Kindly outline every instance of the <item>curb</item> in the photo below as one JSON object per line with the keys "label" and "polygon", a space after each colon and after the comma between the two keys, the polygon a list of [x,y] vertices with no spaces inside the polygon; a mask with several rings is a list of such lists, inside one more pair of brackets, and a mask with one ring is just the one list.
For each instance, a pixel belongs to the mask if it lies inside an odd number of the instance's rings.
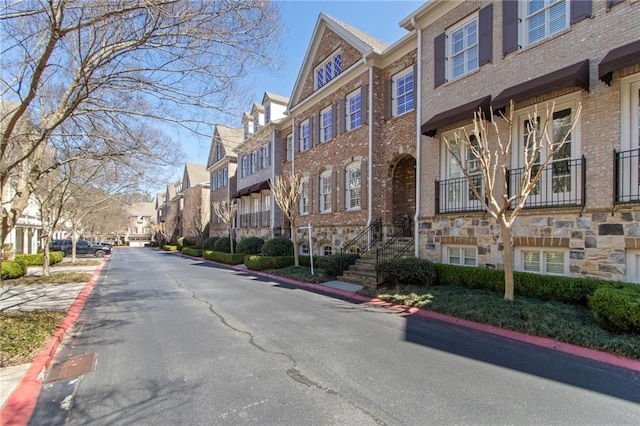
{"label": "curb", "polygon": [[342,296],[350,300],[372,304],[380,307],[436,320],[521,342],[527,343],[572,355],[638,372],[640,372],[640,360],[623,357],[606,352],[562,342],[550,338],[537,336],[485,324],[411,306],[395,304],[376,298],[371,298],[346,291],[316,284],[297,281],[292,279],[271,274],[260,271],[255,271],[233,265],[228,265],[202,258],[185,257],[191,259],[200,259],[235,270],[277,280],[303,288],[308,288],[322,293]]}
{"label": "curb", "polygon": [[67,311],[67,314],[62,323],[46,346],[32,362],[20,383],[9,397],[0,411],[0,418],[3,426],[10,426],[27,425],[35,408],[43,380],[54,356],[65,335],[78,319],[85,305],[106,262],[106,257],[94,271],[91,277],[82,289]]}

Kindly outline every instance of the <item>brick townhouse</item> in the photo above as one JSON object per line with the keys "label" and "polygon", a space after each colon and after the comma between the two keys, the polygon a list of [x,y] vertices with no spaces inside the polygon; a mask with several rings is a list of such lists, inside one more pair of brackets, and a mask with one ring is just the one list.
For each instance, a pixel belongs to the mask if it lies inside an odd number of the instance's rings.
{"label": "brick townhouse", "polygon": [[[299,253],[325,255],[339,252],[342,247],[370,225],[380,220],[387,233],[392,233],[396,225],[401,224],[405,213],[411,217],[416,213],[415,178],[417,132],[415,82],[417,49],[415,31],[390,46],[332,17],[321,14],[318,19],[288,105],[290,128],[284,138],[287,142],[281,146],[283,161],[282,172],[304,175],[304,181],[300,204]],[[308,224],[312,226],[311,247],[306,229]]]}
{"label": "brick townhouse", "polygon": [[[234,150],[243,140],[243,131],[239,128],[234,128],[222,125],[216,125],[214,129],[210,151],[207,164],[207,170],[210,176],[210,199],[212,204],[216,202],[222,201],[233,202],[232,197],[236,191],[236,183],[237,155]],[[214,237],[218,237],[228,235],[227,225],[211,210],[209,236]],[[235,222],[232,226],[236,226]]]}
{"label": "brick townhouse", "polygon": [[273,199],[270,189],[270,183],[281,170],[282,160],[276,147],[281,145],[281,129],[287,127],[288,118],[285,114],[288,98],[273,93],[265,92],[261,103],[254,103],[251,111],[243,114],[242,119],[243,132],[242,141],[234,148],[238,159],[238,165],[236,173],[236,192],[232,195],[238,204],[236,230],[238,239],[252,236],[267,239],[275,235],[280,235],[281,214]]}
{"label": "brick townhouse", "polygon": [[[420,45],[421,127],[419,188],[420,194],[418,253],[420,257],[440,262],[498,268],[503,266],[502,243],[497,225],[482,209],[443,143],[444,137],[452,138],[454,130],[470,125],[473,112],[479,109],[509,112],[509,101],[514,100],[513,146],[510,167],[506,177],[511,191],[516,187],[522,162],[522,148],[529,116],[537,105],[539,117],[544,121],[547,104],[556,103],[549,130],[561,135],[581,104],[582,111],[564,149],[555,156],[514,227],[515,267],[519,270],[548,274],[595,277],[640,282],[640,191],[638,154],[640,126],[640,4],[637,0],[607,1],[561,0],[541,2],[509,1],[470,1],[456,2],[431,0],[400,23],[408,30],[417,30]],[[476,160],[461,148],[460,154],[471,171]],[[509,134],[509,126],[503,125],[500,131]]]}

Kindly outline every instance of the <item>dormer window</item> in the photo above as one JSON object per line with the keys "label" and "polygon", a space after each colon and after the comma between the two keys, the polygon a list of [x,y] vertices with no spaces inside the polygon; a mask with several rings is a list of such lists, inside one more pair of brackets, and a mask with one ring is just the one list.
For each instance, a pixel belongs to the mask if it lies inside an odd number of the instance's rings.
{"label": "dormer window", "polygon": [[341,52],[333,55],[317,66],[314,73],[314,85],[316,90],[319,89],[341,73],[342,69],[342,63],[341,65],[342,56]]}
{"label": "dormer window", "polygon": [[225,155],[225,151],[223,145],[220,143],[216,145],[215,156],[215,160],[217,161],[221,160],[224,156]]}
{"label": "dormer window", "polygon": [[269,104],[268,103],[265,107],[265,124],[269,124],[271,121],[271,105]]}
{"label": "dormer window", "polygon": [[252,121],[246,121],[244,125],[244,134],[246,140],[250,135],[254,133],[254,122]]}

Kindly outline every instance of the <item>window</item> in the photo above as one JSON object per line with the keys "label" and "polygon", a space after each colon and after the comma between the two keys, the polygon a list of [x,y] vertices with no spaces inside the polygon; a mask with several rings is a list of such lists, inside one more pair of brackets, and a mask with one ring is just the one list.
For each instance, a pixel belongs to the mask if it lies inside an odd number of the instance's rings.
{"label": "window", "polygon": [[300,214],[309,214],[309,178],[304,178],[302,185],[301,192],[299,204],[300,204]]}
{"label": "window", "polygon": [[640,250],[627,250],[626,255],[626,281],[632,283],[640,283]]}
{"label": "window", "polygon": [[640,144],[640,74],[635,74],[620,80],[621,111],[620,116],[621,152],[617,153],[617,171],[616,182],[617,202],[624,202],[640,200],[640,155],[638,151]]}
{"label": "window", "polygon": [[228,184],[228,170],[229,169],[225,168],[223,170],[223,186],[225,186],[225,188]]}
{"label": "window", "polygon": [[342,67],[342,53],[336,53],[323,62],[315,68],[314,79],[315,90],[319,89],[329,82],[342,72]]}
{"label": "window", "polygon": [[326,245],[321,248],[321,256],[327,256],[331,255],[333,251],[331,246]]}
{"label": "window", "polygon": [[215,160],[218,161],[223,158],[225,154],[224,147],[221,143],[219,143],[216,145],[215,156]]}
{"label": "window", "polygon": [[286,160],[288,161],[292,161],[293,157],[293,135],[289,134],[286,138]]}
{"label": "window", "polygon": [[320,142],[325,142],[333,138],[333,121],[332,106],[320,112]]}
{"label": "window", "polygon": [[217,174],[218,180],[217,178],[217,182],[218,188],[221,188],[225,186],[224,179],[224,174],[223,170],[220,170]]}
{"label": "window", "polygon": [[[440,203],[438,207],[440,212],[466,211],[477,211],[483,208],[481,201],[476,197],[471,184],[464,174],[460,164],[464,165],[471,176],[472,181],[481,194],[484,193],[482,173],[479,160],[470,148],[463,143],[455,143],[457,130],[443,134],[442,138],[450,141],[450,149],[443,141],[442,148],[443,165],[442,170],[442,179],[438,185]],[[477,147],[477,140],[474,135],[470,135],[472,145]]]}
{"label": "window", "polygon": [[300,142],[299,151],[305,151],[311,148],[310,120],[308,119],[300,124],[299,129],[299,144]]}
{"label": "window", "polygon": [[396,116],[403,114],[414,109],[414,81],[413,68],[408,69],[410,70],[405,71],[398,75],[394,76],[392,81],[393,87],[393,115]]}
{"label": "window", "polygon": [[211,186],[213,190],[219,189],[218,188],[218,177],[217,173],[213,173],[211,176]]}
{"label": "window", "polygon": [[532,247],[530,248],[520,248],[516,249],[516,253],[517,269],[521,271],[543,274],[556,275],[568,275],[569,271],[568,259],[569,257],[567,251],[562,249],[551,249]]}
{"label": "window", "polygon": [[331,211],[332,184],[331,173],[333,173],[329,170],[322,173],[320,177],[320,211],[324,213]]}
{"label": "window", "polygon": [[248,139],[250,135],[254,133],[254,125],[253,121],[246,121],[244,125],[244,138],[247,139]]}
{"label": "window", "polygon": [[352,130],[362,125],[362,112],[361,95],[361,91],[359,90],[347,96],[346,101],[346,126],[347,130]]}
{"label": "window", "polygon": [[303,243],[299,245],[299,254],[302,255],[309,255],[310,251],[309,249],[309,245],[307,243]]}
{"label": "window", "polygon": [[453,80],[478,68],[478,14],[474,15],[446,32],[447,42],[446,46],[447,50],[447,80]]}
{"label": "window", "polygon": [[254,117],[254,127],[255,131],[258,131],[260,128],[260,113],[256,113],[256,114]]}
{"label": "window", "polygon": [[444,263],[465,266],[477,266],[477,247],[459,246],[444,246],[444,255],[443,257]]}
{"label": "window", "polygon": [[271,105],[269,104],[268,103],[265,107],[265,124],[269,124],[271,121]]}
{"label": "window", "polygon": [[270,143],[262,148],[262,158],[261,162],[262,168],[270,167]]}
{"label": "window", "polygon": [[[556,102],[553,114],[549,123],[546,122],[546,105],[538,106],[538,115],[534,116],[534,110],[517,111],[518,123],[518,145],[514,152],[517,156],[513,162],[520,167],[510,171],[511,188],[515,191],[519,190],[519,183],[522,177],[525,153],[528,147],[533,143],[533,139],[548,138],[552,143],[554,148],[562,144],[558,152],[554,154],[551,162],[541,173],[539,182],[531,193],[526,202],[526,206],[563,205],[575,205],[580,203],[582,199],[581,183],[582,179],[582,166],[581,161],[578,157],[579,149],[579,124],[570,132],[572,123],[577,105],[577,97],[569,97],[564,101]],[[540,164],[551,154],[547,143],[542,139],[542,148],[535,162]],[[533,172],[538,173],[539,167],[534,167]],[[540,134],[545,128],[549,134]]]}
{"label": "window", "polygon": [[248,176],[248,156],[246,155],[245,154],[242,158],[242,163],[241,176],[244,177]]}
{"label": "window", "polygon": [[524,33],[522,39],[525,45],[529,45],[549,37],[561,31],[569,26],[569,15],[568,10],[569,4],[569,0],[528,0],[525,6],[520,8],[523,22],[522,30]]}
{"label": "window", "polygon": [[349,166],[346,170],[346,204],[347,209],[359,209],[361,206],[361,167],[360,162]]}
{"label": "window", "polygon": [[251,169],[250,173],[256,173],[258,170],[258,153],[257,151],[253,151],[251,155]]}

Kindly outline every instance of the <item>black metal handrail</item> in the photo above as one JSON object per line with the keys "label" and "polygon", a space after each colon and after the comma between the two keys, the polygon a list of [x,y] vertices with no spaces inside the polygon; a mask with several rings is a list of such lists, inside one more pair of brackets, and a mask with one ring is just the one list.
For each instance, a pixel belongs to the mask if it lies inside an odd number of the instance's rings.
{"label": "black metal handrail", "polygon": [[621,203],[636,202],[640,201],[640,149],[635,149],[619,152],[614,149],[614,167],[613,172],[614,176],[614,203]]}
{"label": "black metal handrail", "polygon": [[[436,181],[436,199],[435,201],[436,213],[467,212],[482,211],[484,208],[481,202],[477,200],[466,177],[458,177],[444,180]],[[484,192],[483,185],[484,187],[483,177],[480,175],[474,175],[472,178],[475,184],[480,187],[480,193]]]}
{"label": "black metal handrail", "polygon": [[381,239],[382,219],[378,219],[371,223],[368,227],[364,229],[355,237],[341,247],[341,253],[357,253],[362,254],[370,250],[374,243]]}
{"label": "black metal handrail", "polygon": [[[408,251],[410,247],[414,245],[414,239],[410,237],[411,235],[411,224],[406,224],[398,231],[380,248],[376,252],[376,266],[382,262],[398,259]],[[376,267],[376,281],[379,282],[378,272]]]}

